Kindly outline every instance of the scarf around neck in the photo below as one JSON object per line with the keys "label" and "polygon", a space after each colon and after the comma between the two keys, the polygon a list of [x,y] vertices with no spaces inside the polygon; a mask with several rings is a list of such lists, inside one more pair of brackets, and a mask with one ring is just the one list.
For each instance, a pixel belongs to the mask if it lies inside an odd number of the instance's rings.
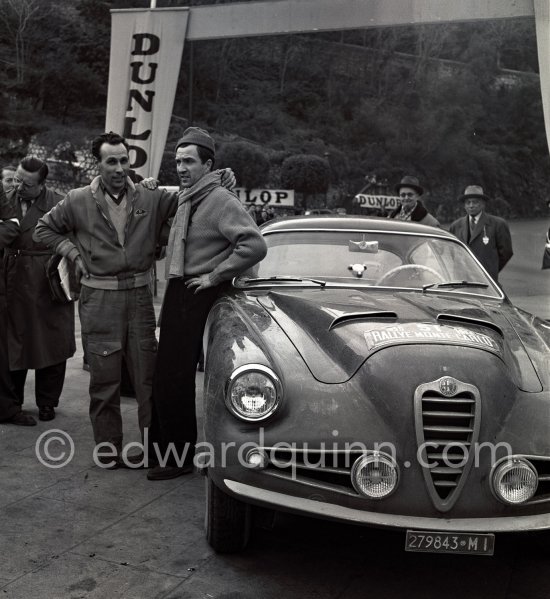
{"label": "scarf around neck", "polygon": [[173,278],[180,278],[184,276],[185,245],[191,212],[198,204],[210,194],[213,190],[221,185],[221,175],[217,172],[210,172],[204,176],[191,187],[178,193],[178,206],[170,231],[166,253],[165,274],[166,279]]}

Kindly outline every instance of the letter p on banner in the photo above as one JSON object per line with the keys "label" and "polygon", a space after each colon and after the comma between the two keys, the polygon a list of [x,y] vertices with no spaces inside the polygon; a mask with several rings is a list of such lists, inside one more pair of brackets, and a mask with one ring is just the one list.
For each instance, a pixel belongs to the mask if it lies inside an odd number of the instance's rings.
{"label": "letter p on banner", "polygon": [[143,177],[158,176],[174,103],[189,15],[189,8],[143,10],[139,9],[111,10],[112,26],[109,79],[106,120],[106,131],[113,131],[122,135],[126,138],[130,147],[130,160],[132,168]]}

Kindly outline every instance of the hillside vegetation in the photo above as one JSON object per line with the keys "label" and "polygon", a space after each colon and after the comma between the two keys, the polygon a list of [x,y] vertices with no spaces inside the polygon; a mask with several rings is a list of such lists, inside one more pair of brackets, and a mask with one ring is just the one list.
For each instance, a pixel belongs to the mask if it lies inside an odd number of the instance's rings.
{"label": "hillside vegetation", "polygon": [[[227,162],[257,153],[257,172],[249,175],[256,185],[279,187],[290,179],[286,170],[290,158],[301,155],[324,161],[328,174],[318,167],[305,198],[309,204],[350,205],[350,199],[366,185],[366,179],[389,184],[370,188],[389,191],[404,173],[418,175],[427,190],[427,204],[444,219],[452,218],[459,208],[455,199],[467,184],[480,183],[494,199],[493,210],[506,216],[533,216],[546,214],[549,160],[541,104],[534,21],[524,20],[403,27],[188,43],[185,48],[167,149],[159,177],[166,183],[174,183],[173,142],[189,123],[212,130]],[[0,0],[0,24],[7,34],[0,36],[0,162],[14,162],[28,151],[30,139],[58,154],[80,148],[92,135],[102,131],[106,102],[110,36],[110,8],[149,6],[149,2],[112,2],[101,0]],[[159,2],[158,7],[222,2]]]}

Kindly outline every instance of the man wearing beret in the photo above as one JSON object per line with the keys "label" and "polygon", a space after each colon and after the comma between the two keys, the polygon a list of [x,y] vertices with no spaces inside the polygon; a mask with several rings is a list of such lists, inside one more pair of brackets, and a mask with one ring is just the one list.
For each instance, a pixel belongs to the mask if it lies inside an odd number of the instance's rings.
{"label": "man wearing beret", "polygon": [[144,440],[152,418],[152,383],[157,350],[155,333],[156,323],[151,288],[152,272],[157,244],[164,224],[178,209],[178,195],[161,189],[151,189],[132,183],[127,141],[118,134],[109,131],[92,140],[92,153],[96,160],[99,174],[89,185],[70,191],[64,199],[38,221],[34,236],[53,250],[73,261],[82,284],[79,307],[82,332],[90,373],[90,414],[96,445],[96,462],[104,468],[114,469],[123,466],[143,465],[143,455],[130,459],[123,451],[123,435],[120,405],[121,365],[124,356],[138,405],[138,424]]}
{"label": "man wearing beret", "polygon": [[176,165],[181,187],[178,210],[171,227],[166,256],[166,277],[168,281],[162,309],[158,357],[154,379],[153,398],[158,427],[154,442],[158,441],[164,457],[168,456],[169,448],[175,450],[176,456],[170,452],[170,461],[152,468],[147,475],[150,480],[160,480],[177,477],[192,471],[197,432],[195,409],[195,377],[206,319],[212,305],[227,282],[259,262],[266,254],[266,245],[256,224],[236,195],[221,186],[219,174],[213,171],[215,156],[214,142],[209,134],[202,129],[191,127],[186,130],[176,146]]}
{"label": "man wearing beret", "polygon": [[498,274],[512,257],[513,253],[511,236],[509,228],[504,219],[485,213],[486,202],[490,199],[484,194],[483,188],[478,185],[469,185],[459,199],[464,202],[466,216],[458,219],[451,224],[449,231],[470,247],[473,253],[495,281],[498,282]]}
{"label": "man wearing beret", "polygon": [[420,185],[418,178],[411,176],[404,176],[399,183],[395,187],[396,192],[400,198],[400,206],[390,213],[389,218],[406,221],[410,221],[431,226],[439,226],[439,223],[435,217],[430,214],[419,199],[424,190]]}

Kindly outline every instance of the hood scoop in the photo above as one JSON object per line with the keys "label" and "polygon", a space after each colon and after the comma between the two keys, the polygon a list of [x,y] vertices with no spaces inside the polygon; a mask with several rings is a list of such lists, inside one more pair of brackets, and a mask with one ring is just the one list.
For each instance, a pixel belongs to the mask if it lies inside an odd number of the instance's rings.
{"label": "hood scoop", "polygon": [[331,323],[328,329],[329,331],[341,324],[359,321],[366,322],[364,321],[377,322],[384,322],[397,320],[398,316],[394,311],[371,311],[369,312],[352,312],[341,315],[335,318]]}
{"label": "hood scoop", "polygon": [[494,323],[486,320],[464,316],[459,314],[442,314],[438,314],[437,319],[438,322],[455,324],[456,323],[473,325],[483,327],[491,330],[497,333],[501,338],[505,338],[502,329]]}

